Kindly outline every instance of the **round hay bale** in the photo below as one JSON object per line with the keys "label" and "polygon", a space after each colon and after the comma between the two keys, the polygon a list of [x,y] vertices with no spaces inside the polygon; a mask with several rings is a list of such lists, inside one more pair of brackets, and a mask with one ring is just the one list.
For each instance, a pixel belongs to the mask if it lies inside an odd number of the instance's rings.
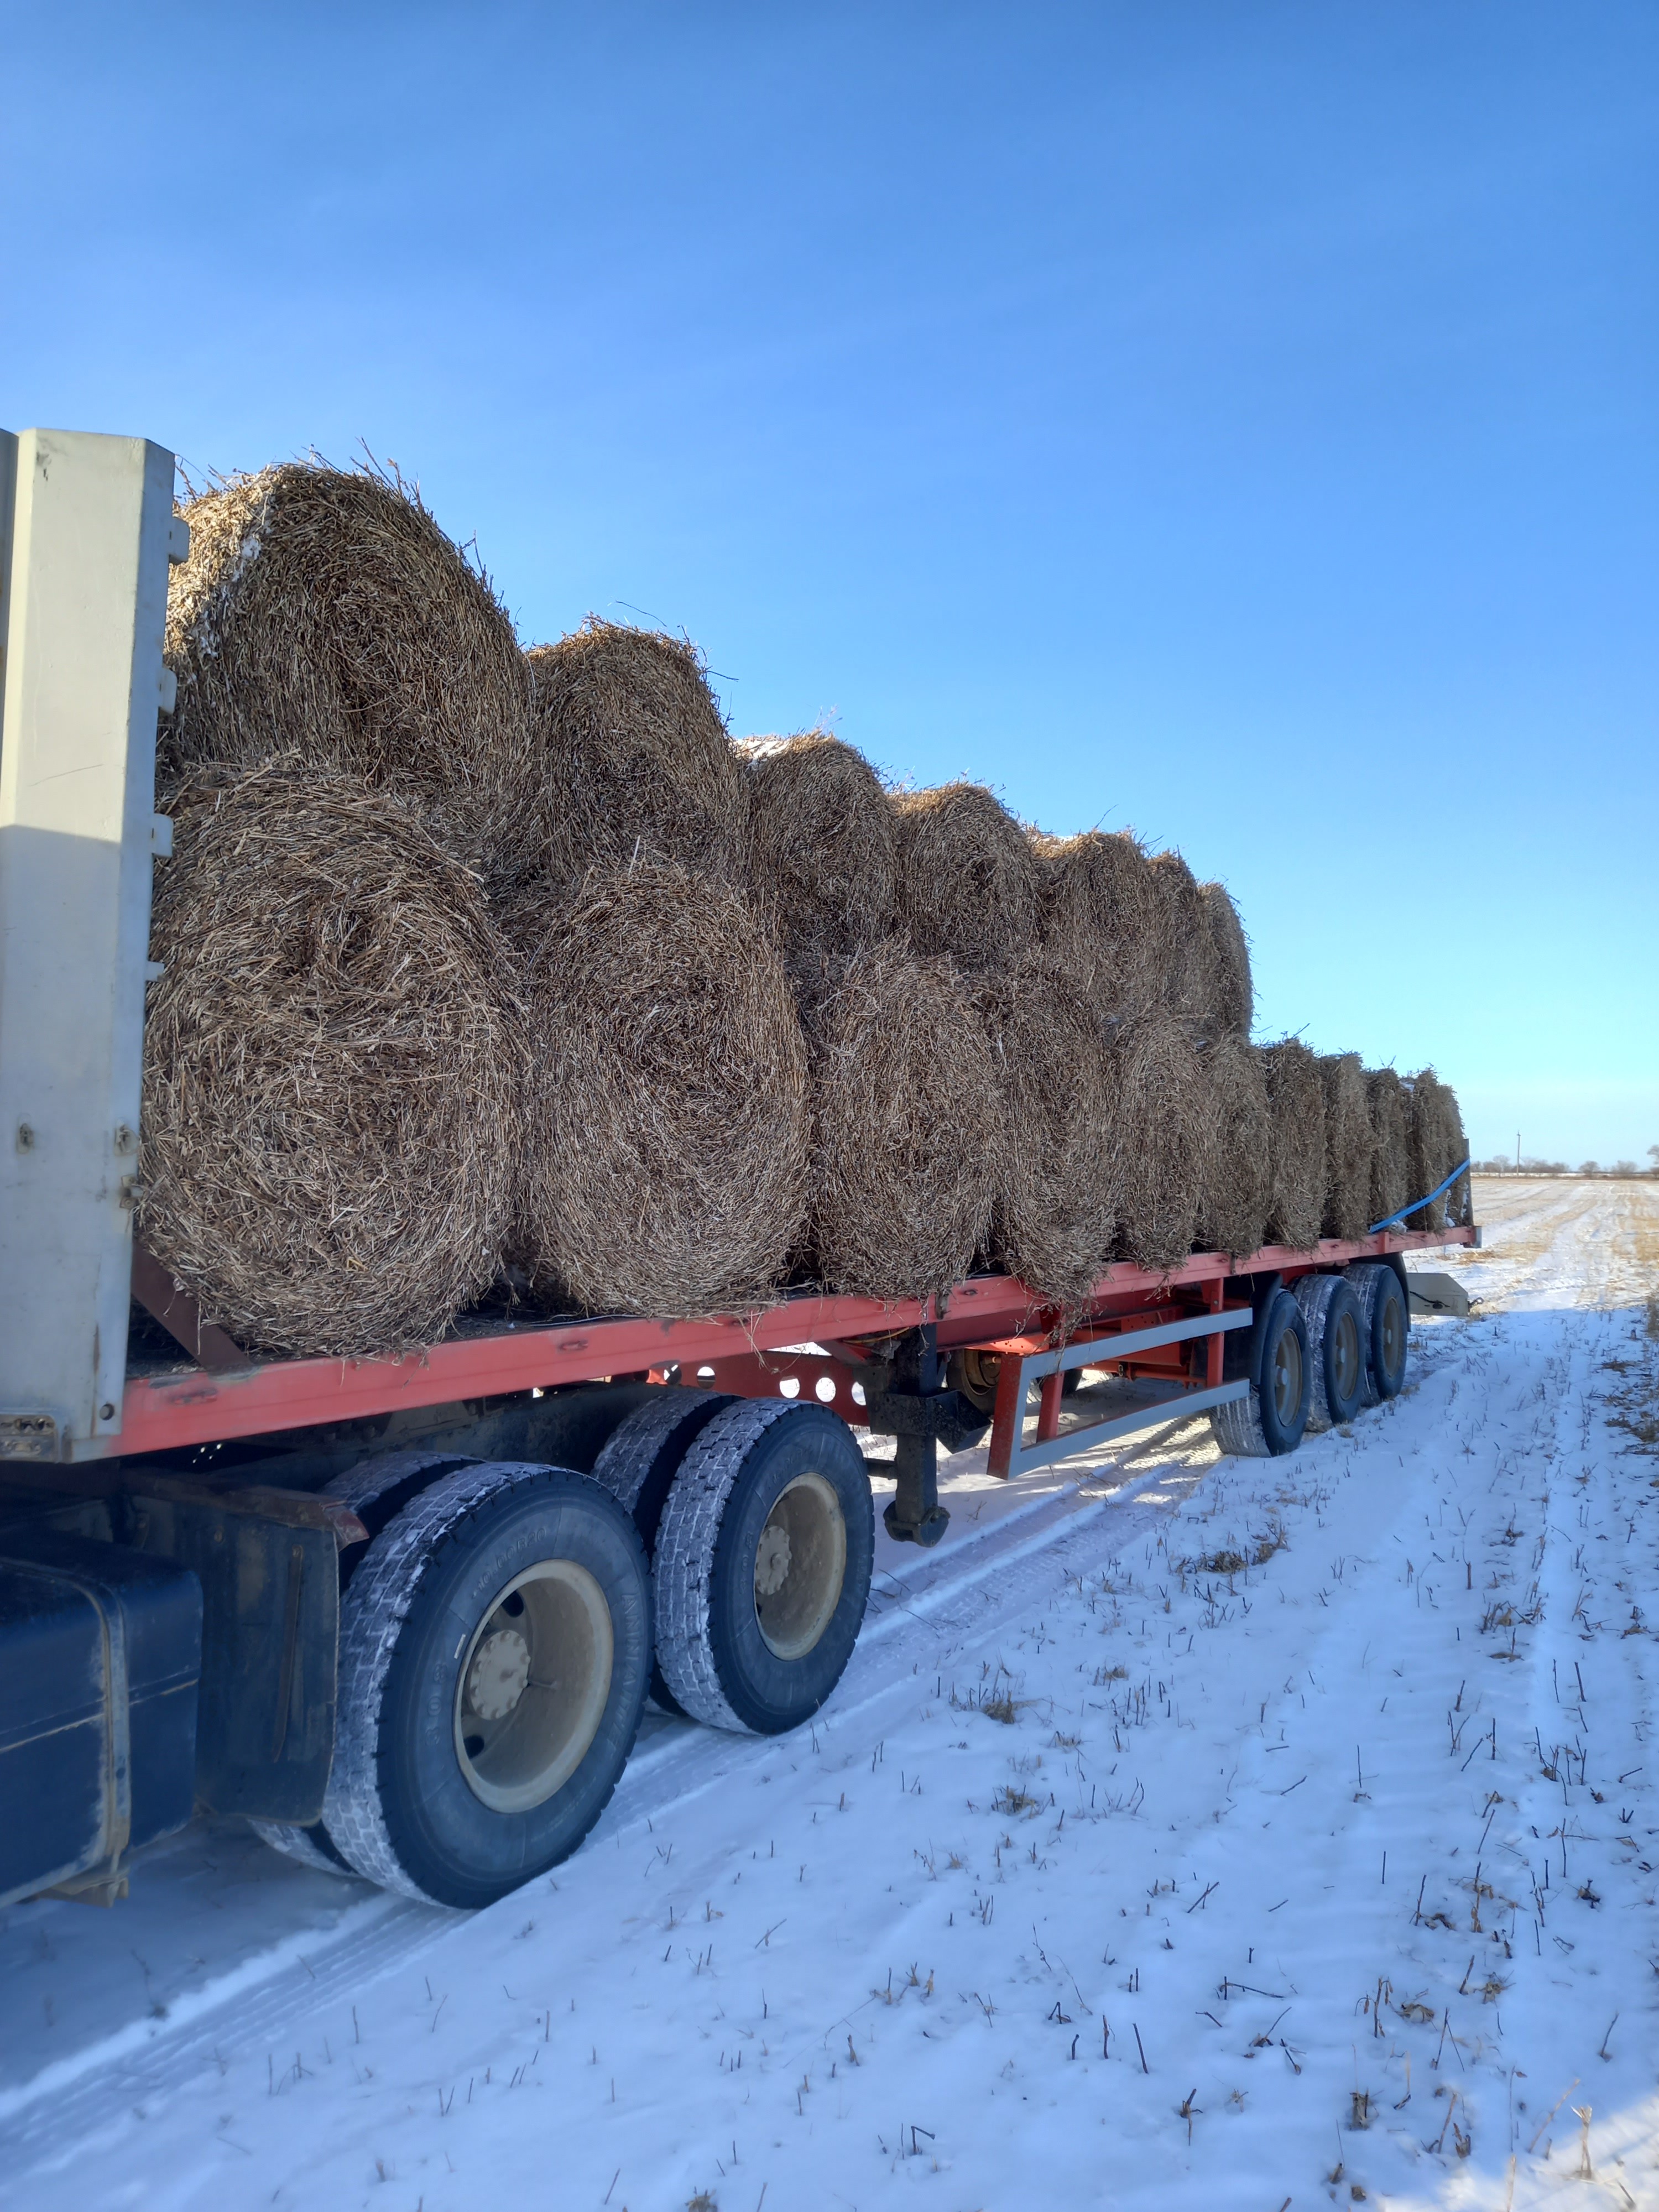
{"label": "round hay bale", "polygon": [[885,788],[870,763],[851,746],[825,732],[816,731],[787,738],[750,738],[739,744],[751,802],[751,901],[774,930],[787,969],[801,975],[890,937],[896,925],[896,826]]}
{"label": "round hay bale", "polygon": [[1313,1249],[1321,1237],[1327,1186],[1327,1164],[1324,1097],[1320,1060],[1296,1038],[1288,1038],[1264,1048],[1261,1053],[1272,1125],[1271,1197],[1267,1212],[1267,1241],[1300,1251]]}
{"label": "round hay bale", "polygon": [[1154,855],[1148,866],[1163,911],[1162,949],[1164,963],[1163,1002],[1171,1012],[1194,1024],[1200,1036],[1208,1037],[1220,1034],[1217,1011],[1221,994],[1216,943],[1204,896],[1186,861],[1176,852],[1168,851]]}
{"label": "round hay bale", "polygon": [[[1408,1146],[1410,1196],[1425,1196],[1468,1157],[1455,1095],[1430,1068],[1410,1079],[1406,1086],[1409,1100]],[[1415,1231],[1438,1231],[1467,1217],[1461,1209],[1467,1201],[1468,1177],[1463,1177],[1448,1191],[1408,1217],[1407,1226]]]}
{"label": "round hay bale", "polygon": [[847,960],[802,1009],[808,1056],[811,1136],[808,1241],[811,1272],[829,1291],[895,1300],[937,1295],[968,1273],[988,1241],[1002,1152],[1002,1108],[997,1069],[984,1030],[964,1008],[962,981],[948,960],[917,958],[902,939],[890,939]]}
{"label": "round hay bale", "polygon": [[1211,1012],[1217,1033],[1248,1040],[1254,1018],[1253,983],[1248,941],[1231,896],[1220,882],[1210,882],[1199,886],[1213,947],[1215,993]]}
{"label": "round hay bale", "polygon": [[1103,1013],[1136,1013],[1158,1002],[1163,992],[1166,957],[1164,905],[1157,892],[1145,850],[1131,833],[1092,831],[1063,840],[1033,831],[1030,841],[1042,866],[1042,939],[1046,959],[1074,983]]}
{"label": "round hay bale", "polygon": [[549,903],[542,940],[526,965],[533,1062],[525,1184],[512,1255],[538,1299],[565,1309],[681,1316],[749,1310],[766,1301],[799,1240],[805,1210],[808,1127],[805,1054],[793,1002],[771,944],[740,896],[723,884],[665,863],[642,860],[631,869],[590,876],[568,900]]}
{"label": "round hay bale", "polygon": [[1374,1215],[1370,1212],[1373,1143],[1364,1069],[1358,1054],[1322,1055],[1319,1063],[1323,1103],[1326,1179],[1322,1232],[1327,1237],[1349,1240],[1363,1236]]}
{"label": "round hay bale", "polygon": [[399,477],[293,461],[236,478],[187,505],[191,557],[171,574],[166,637],[166,660],[179,678],[176,711],[161,732],[159,772],[164,792],[208,763],[252,767],[289,755],[312,772],[349,774],[418,805],[439,844],[493,880],[515,874],[527,851],[526,795],[532,789],[528,677],[511,622],[489,588]]}
{"label": "round hay bale", "polygon": [[895,794],[900,915],[917,951],[924,956],[945,954],[968,974],[1012,970],[1029,961],[1037,935],[1042,890],[1041,866],[1024,830],[989,790],[959,781],[941,787]]}
{"label": "round hay bale", "polygon": [[156,870],[151,944],[166,972],[149,990],[137,1233],[210,1316],[249,1348],[283,1354],[353,1356],[398,1349],[434,1339],[495,1279],[512,1209],[526,1068],[522,1012],[512,993],[512,963],[473,875],[438,848],[415,813],[358,778],[269,769],[187,787],[174,798],[174,857]]}
{"label": "round hay bale", "polygon": [[994,1258],[1044,1300],[1065,1307],[1080,1306],[1102,1273],[1110,1253],[1116,1219],[1116,1173],[1109,1141],[1113,1088],[1107,1050],[1095,1012],[1067,981],[1045,967],[1029,963],[982,978],[975,999],[1000,1080],[1005,1119],[997,1151],[992,1249]]}
{"label": "round hay bale", "polygon": [[1157,1007],[1132,1020],[1109,1026],[1109,1064],[1112,1097],[1109,1131],[1118,1194],[1117,1255],[1160,1273],[1175,1270],[1194,1249],[1202,1194],[1214,1188],[1212,1102],[1200,1054],[1187,1023]]}
{"label": "round hay bale", "polygon": [[1200,1246],[1243,1258],[1258,1250],[1265,1241],[1270,1204],[1274,1196],[1274,1133],[1265,1076],[1265,1058],[1237,1037],[1220,1037],[1203,1048],[1199,1060],[1208,1091],[1208,1109],[1212,1133],[1194,1234]]}
{"label": "round hay bale", "polygon": [[1415,1194],[1411,1188],[1408,1129],[1408,1097],[1396,1072],[1390,1068],[1365,1072],[1368,1113],[1372,1133],[1371,1170],[1367,1227],[1394,1212]]}
{"label": "round hay bale", "polygon": [[749,788],[698,653],[688,639],[607,623],[591,615],[575,633],[528,652],[542,818],[550,876],[574,889],[590,868],[611,871],[640,859],[669,863],[735,886],[743,883],[748,860]]}

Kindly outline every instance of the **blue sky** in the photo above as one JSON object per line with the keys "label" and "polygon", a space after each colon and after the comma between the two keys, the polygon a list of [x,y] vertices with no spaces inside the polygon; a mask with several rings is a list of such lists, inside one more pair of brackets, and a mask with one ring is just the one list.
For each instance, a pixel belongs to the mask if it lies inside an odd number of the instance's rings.
{"label": "blue sky", "polygon": [[738,732],[833,724],[896,776],[981,776],[1050,829],[1129,823],[1232,885],[1255,945],[1261,1030],[1442,1072],[1460,1086],[1475,1146],[1607,1159],[1659,1143],[1655,581],[1659,571],[1659,19],[1650,6],[1159,0],[1128,6],[88,7],[0,7],[0,176],[9,255],[0,299],[0,421],[144,432],[206,470],[368,443],[416,474],[445,526],[477,544],[527,639],[638,609],[703,644]]}

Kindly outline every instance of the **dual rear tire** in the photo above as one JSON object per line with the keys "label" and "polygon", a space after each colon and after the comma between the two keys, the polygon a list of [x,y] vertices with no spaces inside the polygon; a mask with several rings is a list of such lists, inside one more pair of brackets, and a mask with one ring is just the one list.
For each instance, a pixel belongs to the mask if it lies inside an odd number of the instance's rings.
{"label": "dual rear tire", "polygon": [[674,1389],[655,1393],[618,1427],[591,1478],[562,1468],[389,1454],[364,1462],[328,1488],[371,1528],[369,1546],[343,1556],[337,1744],[321,1820],[305,1828],[255,1822],[256,1832],[285,1855],[318,1869],[356,1874],[396,1893],[461,1910],[483,1907],[561,1861],[579,1845],[610,1800],[635,1741],[648,1689],[669,1709],[724,1728],[770,1735],[797,1727],[824,1703],[843,1672],[864,1617],[873,1559],[872,1503],[864,1461],[843,1422],[818,1406],[734,1400]]}
{"label": "dual rear tire", "polygon": [[[873,1559],[873,1509],[864,1459],[844,1422],[823,1407],[784,1400],[715,1400],[680,1417],[685,1439],[665,1482],[656,1454],[670,1409],[645,1406],[622,1425],[595,1468],[595,1480],[613,1485],[650,1550],[658,1637],[653,1695],[669,1710],[726,1729],[774,1735],[799,1726],[821,1707],[845,1671],[866,1608]],[[650,1498],[659,1486],[662,1497],[653,1518]],[[636,1471],[648,1461],[654,1473],[641,1480]]]}

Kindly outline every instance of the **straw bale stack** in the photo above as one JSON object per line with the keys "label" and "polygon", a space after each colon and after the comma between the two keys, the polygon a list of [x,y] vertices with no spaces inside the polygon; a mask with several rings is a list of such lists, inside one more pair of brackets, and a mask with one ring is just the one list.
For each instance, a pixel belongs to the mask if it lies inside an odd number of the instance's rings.
{"label": "straw bale stack", "polygon": [[925,956],[945,954],[967,975],[1012,969],[1029,959],[1038,931],[1042,872],[1024,830],[988,789],[961,781],[942,787],[895,794],[900,916],[917,951]]}
{"label": "straw bale stack", "polygon": [[1212,1133],[1195,1232],[1199,1244],[1242,1258],[1257,1250],[1265,1240],[1270,1206],[1275,1198],[1275,1134],[1265,1074],[1267,1058],[1235,1036],[1223,1036],[1203,1048],[1199,1062],[1208,1089],[1208,1108]]}
{"label": "straw bale stack", "polygon": [[896,937],[842,962],[803,1003],[812,1123],[807,1265],[826,1290],[892,1300],[939,1294],[968,1272],[988,1240],[1003,1150],[1002,1102],[997,1069],[985,1032],[964,1011],[963,981],[947,959],[920,959]]}
{"label": "straw bale stack", "polygon": [[636,858],[669,863],[737,887],[744,882],[749,860],[749,789],[699,655],[689,641],[590,617],[575,633],[526,655],[532,678],[539,820],[547,878],[573,890],[590,868],[623,868]]}
{"label": "straw bale stack", "polygon": [[[1409,1197],[1425,1196],[1468,1157],[1455,1095],[1430,1068],[1413,1077],[1406,1086],[1409,1100],[1407,1135]],[[1413,1230],[1439,1231],[1466,1218],[1468,1177],[1462,1177],[1450,1189],[1408,1217],[1407,1225]]]}
{"label": "straw bale stack", "polygon": [[1158,1001],[1164,987],[1164,916],[1144,849],[1131,833],[1092,831],[1063,840],[1034,830],[1030,838],[1042,867],[1041,936],[1045,960],[1070,980],[1103,1013],[1136,1014]]}
{"label": "straw bale stack", "polygon": [[1213,1097],[1189,1024],[1163,1009],[1155,1008],[1133,1019],[1106,1025],[1110,1108],[1107,1130],[1117,1194],[1118,1225],[1114,1254],[1158,1272],[1173,1271],[1193,1249],[1202,1195],[1215,1188]]}
{"label": "straw bale stack", "polygon": [[738,750],[745,767],[750,803],[753,902],[775,934],[786,967],[793,975],[806,977],[865,947],[882,944],[894,933],[897,919],[897,830],[893,809],[879,777],[860,753],[829,732],[815,731],[787,738],[757,738],[742,741]]}
{"label": "straw bale stack", "polygon": [[1253,983],[1248,942],[1232,897],[1220,882],[1210,882],[1199,886],[1213,948],[1215,990],[1210,1010],[1211,1033],[1248,1040],[1254,1017]]}
{"label": "straw bale stack", "polygon": [[1219,1033],[1217,1010],[1221,995],[1221,979],[1215,938],[1202,891],[1184,860],[1176,852],[1168,851],[1153,855],[1149,866],[1163,911],[1164,1003],[1172,1012],[1192,1024],[1200,1037]]}
{"label": "straw bale stack", "polygon": [[526,851],[526,793],[531,787],[530,685],[511,623],[483,576],[474,570],[398,477],[295,461],[234,478],[186,506],[191,554],[170,580],[165,658],[179,679],[176,711],[161,736],[157,775],[164,795],[205,763],[252,767],[286,756],[318,774],[344,773],[416,804],[443,849],[496,879],[515,874]]}
{"label": "straw bale stack", "polygon": [[151,950],[166,971],[149,991],[137,1233],[210,1316],[249,1348],[274,1353],[352,1356],[398,1349],[434,1338],[495,1279],[513,1200],[526,1069],[522,1012],[514,994],[514,967],[473,876],[438,848],[413,810],[356,777],[270,769],[199,779],[174,795],[175,854],[156,873]]}
{"label": "straw bale stack", "polygon": [[975,1000],[1000,1079],[1005,1119],[998,1153],[992,1255],[1045,1299],[1065,1307],[1081,1304],[1109,1256],[1116,1223],[1117,1175],[1109,1134],[1115,1085],[1100,1024],[1091,1008],[1068,981],[1044,966],[1029,963],[982,977]]}
{"label": "straw bale stack", "polygon": [[1410,1187],[1408,1097],[1395,1070],[1387,1068],[1365,1072],[1367,1106],[1372,1136],[1371,1171],[1366,1227],[1393,1214],[1414,1194]]}
{"label": "straw bale stack", "polygon": [[1363,1235],[1375,1216],[1370,1211],[1373,1139],[1364,1073],[1358,1054],[1322,1055],[1319,1063],[1323,1105],[1326,1176],[1322,1232],[1326,1237],[1352,1240]]}
{"label": "straw bale stack", "polygon": [[1272,1195],[1267,1214],[1267,1242],[1300,1250],[1311,1249],[1322,1234],[1328,1179],[1324,1095],[1320,1059],[1293,1037],[1265,1048],[1261,1053],[1272,1120]]}
{"label": "straw bale stack", "polygon": [[526,986],[533,1060],[524,1185],[512,1256],[538,1298],[553,1306],[678,1316],[747,1310],[768,1298],[799,1241],[805,1212],[808,1131],[805,1052],[788,986],[769,939],[738,892],[665,862],[641,860],[631,868],[590,875],[568,899],[545,902],[543,937],[526,959]]}

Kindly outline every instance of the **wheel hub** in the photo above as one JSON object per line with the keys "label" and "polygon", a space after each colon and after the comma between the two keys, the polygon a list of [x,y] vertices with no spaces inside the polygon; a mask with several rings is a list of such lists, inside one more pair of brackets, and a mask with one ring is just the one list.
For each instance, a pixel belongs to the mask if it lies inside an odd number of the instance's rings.
{"label": "wheel hub", "polygon": [[847,1567],[847,1529],[834,1487],[817,1472],[807,1472],[795,1478],[777,1498],[757,1543],[754,1577],[755,1613],[763,1639],[775,1656],[786,1661],[801,1658],[816,1646],[839,1603]]}
{"label": "wheel hub", "polygon": [[614,1646],[610,1610],[599,1584],[586,1569],[570,1559],[544,1559],[519,1574],[486,1607],[459,1665],[453,1693],[453,1737],[458,1762],[471,1791],[494,1812],[522,1813],[546,1802],[574,1773],[598,1733],[611,1687]]}
{"label": "wheel hub", "polygon": [[517,1706],[529,1681],[530,1654],[524,1637],[515,1629],[502,1629],[488,1635],[479,1646],[468,1673],[465,1697],[469,1706],[482,1720],[501,1720]]}
{"label": "wheel hub", "polygon": [[762,1534],[757,1550],[755,1579],[757,1595],[762,1597],[773,1597],[783,1586],[788,1576],[791,1548],[787,1528],[777,1522],[769,1522]]}

